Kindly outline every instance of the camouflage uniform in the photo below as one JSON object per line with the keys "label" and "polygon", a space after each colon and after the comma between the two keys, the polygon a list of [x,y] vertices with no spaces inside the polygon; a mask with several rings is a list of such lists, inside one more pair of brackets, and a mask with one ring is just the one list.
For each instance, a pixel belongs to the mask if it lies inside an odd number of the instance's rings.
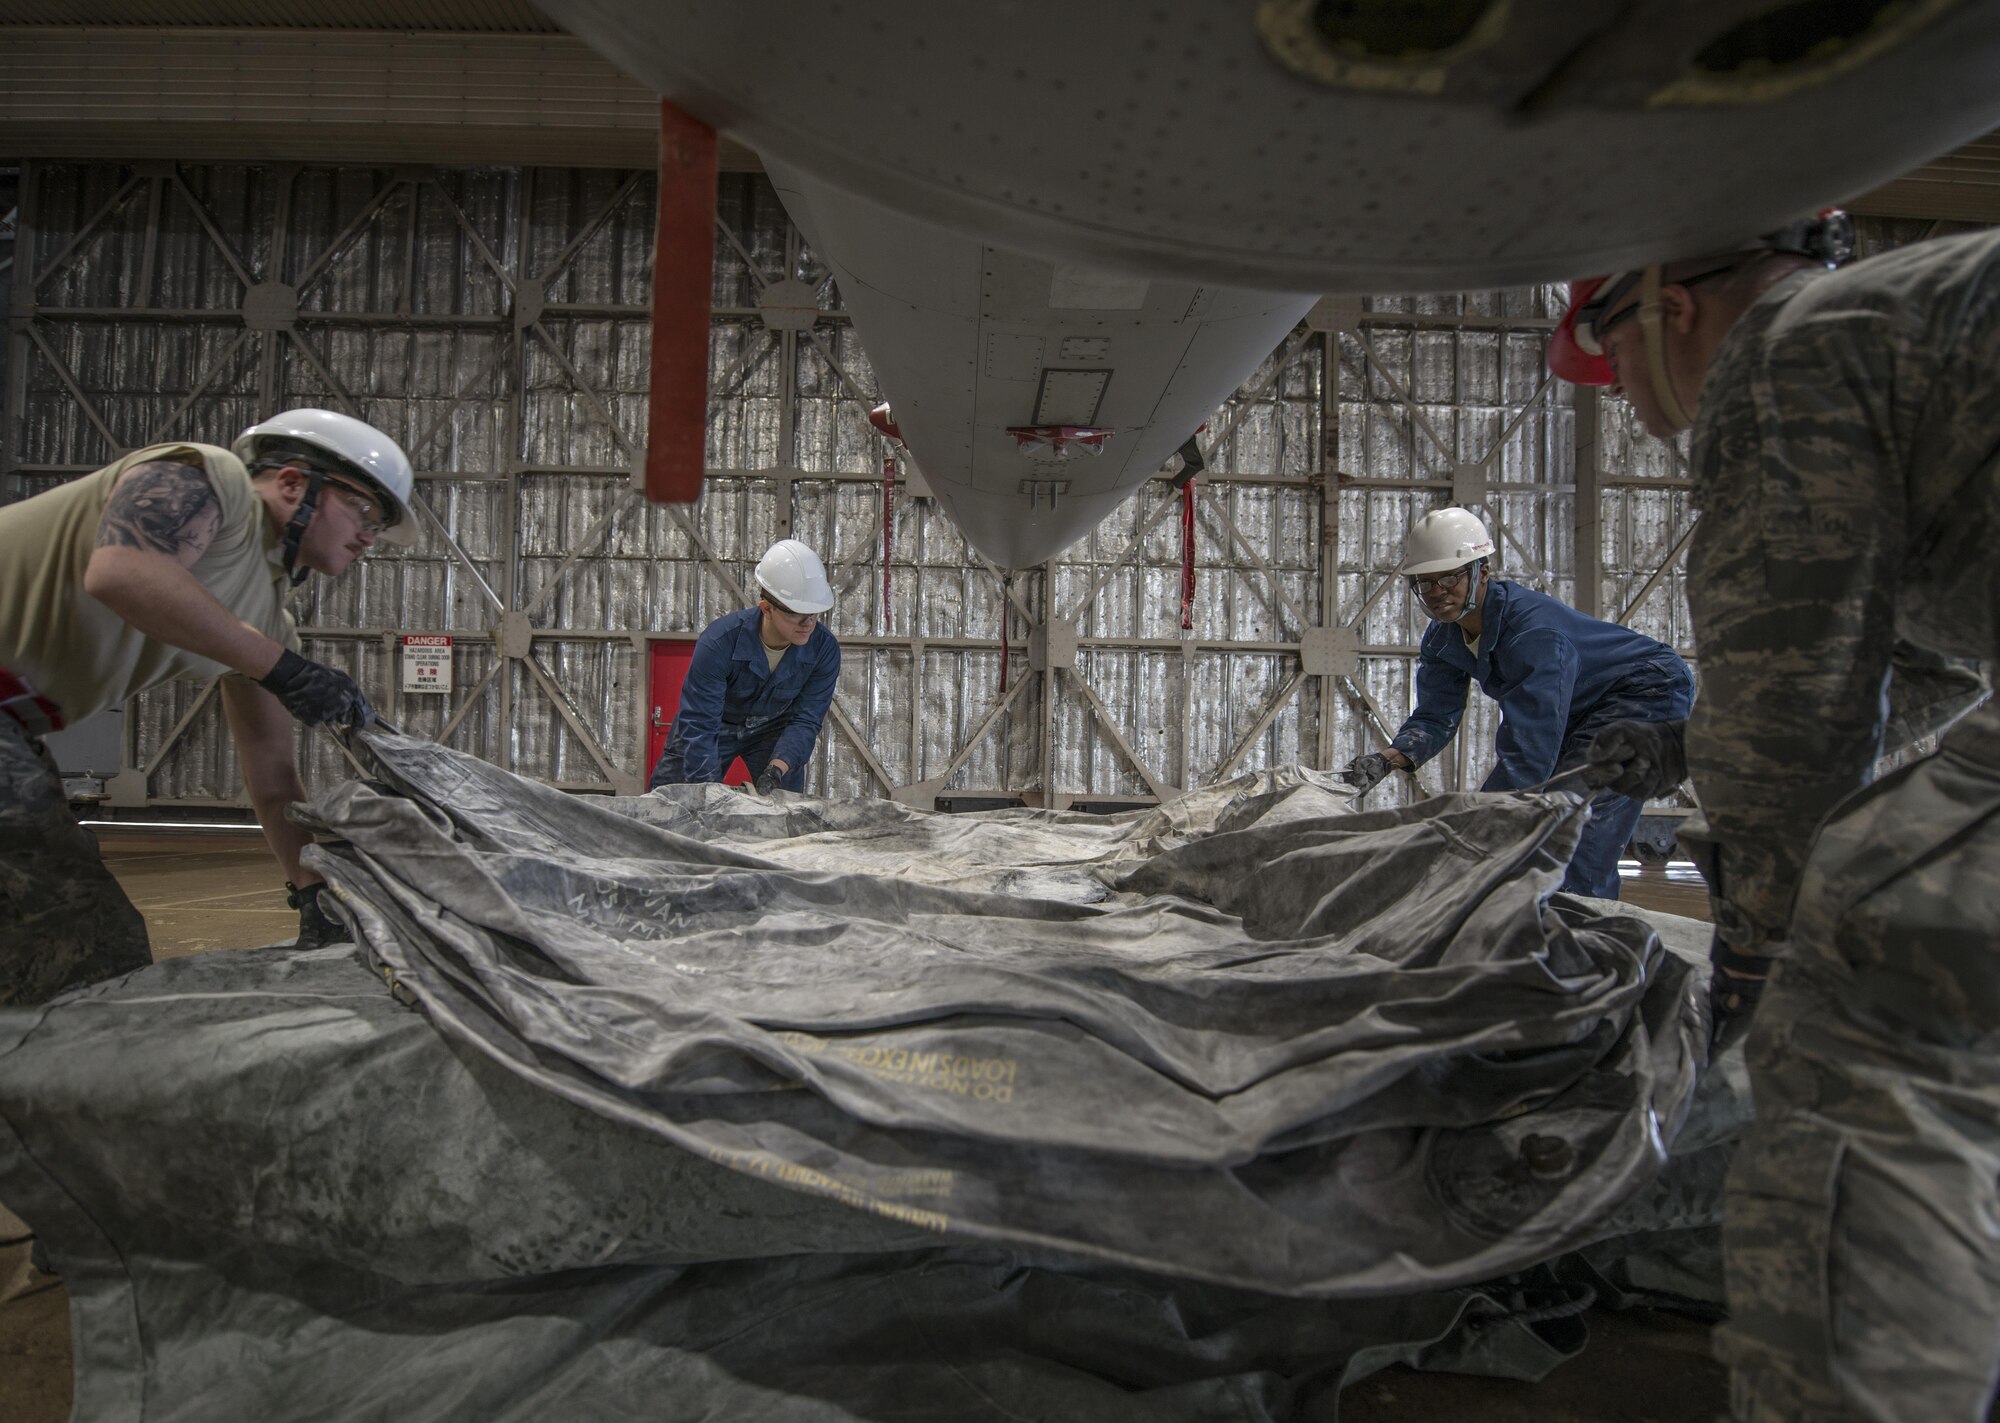
{"label": "camouflage uniform", "polygon": [[38,1004],[73,986],[113,977],[151,964],[145,921],[103,864],[94,838],[70,813],[56,765],[43,746],[12,717],[0,711],[0,1007]]}
{"label": "camouflage uniform", "polygon": [[1939,752],[1865,786],[1884,741],[1891,661],[2000,657],[2000,233],[1917,244],[1835,273],[1795,273],[1751,306],[1724,343],[1708,373],[1694,439],[1695,497],[1703,514],[1689,556],[1689,587],[1704,684],[1689,724],[1689,763],[1718,852],[1717,931],[1738,950],[1781,956],[1748,1042],[1758,1121],[1741,1146],[1730,1182],[1725,1251],[1732,1319],[1717,1335],[1739,1420],[1984,1420],[2000,1365],[2000,876],[2000,707],[1990,703],[1946,733]]}

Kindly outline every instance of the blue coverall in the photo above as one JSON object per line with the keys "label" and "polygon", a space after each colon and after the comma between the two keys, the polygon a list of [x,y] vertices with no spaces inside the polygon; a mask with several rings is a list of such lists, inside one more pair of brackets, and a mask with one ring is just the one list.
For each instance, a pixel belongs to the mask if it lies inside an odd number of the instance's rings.
{"label": "blue coverall", "polygon": [[754,779],[773,758],[785,761],[789,768],[779,783],[785,790],[804,791],[806,769],[838,680],[841,657],[837,639],[823,626],[817,626],[806,644],[789,647],[773,670],[758,632],[762,611],[755,606],[717,619],[701,633],[682,686],[680,704],[667,740],[649,781],[649,790],[669,783],[720,782],[734,759],[741,756]]}
{"label": "blue coverall", "polygon": [[[1467,647],[1461,626],[1432,620],[1421,641],[1416,708],[1390,743],[1419,766],[1441,752],[1457,732],[1472,679],[1501,706],[1502,722],[1496,734],[1497,763],[1480,789],[1503,790],[1536,784],[1584,760],[1591,740],[1606,724],[1619,720],[1664,721],[1686,719],[1693,702],[1693,678],[1687,664],[1668,646],[1622,626],[1585,615],[1544,594],[1495,577],[1487,582],[1477,654]],[[1617,863],[1643,809],[1639,800],[1604,792],[1592,802],[1590,819],[1562,885],[1565,891],[1616,899],[1621,889]]]}

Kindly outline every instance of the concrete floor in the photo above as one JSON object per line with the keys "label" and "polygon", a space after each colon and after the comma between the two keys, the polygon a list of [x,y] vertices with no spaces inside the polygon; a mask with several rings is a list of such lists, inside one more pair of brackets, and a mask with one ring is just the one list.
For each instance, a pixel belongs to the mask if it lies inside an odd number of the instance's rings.
{"label": "concrete floor", "polygon": [[210,950],[244,948],[288,941],[297,935],[298,913],[287,904],[285,888],[276,864],[260,835],[179,839],[119,834],[100,834],[107,864],[146,919],[155,960]]}
{"label": "concrete floor", "polygon": [[[1584,1354],[1536,1385],[1389,1369],[1357,1385],[1342,1397],[1343,1423],[1434,1423],[1447,1418],[1505,1423],[1703,1423],[1725,1412],[1725,1374],[1708,1356],[1706,1327],[1674,1315],[1650,1311],[1621,1315],[1595,1310],[1589,1317],[1592,1339]],[[256,836],[181,838],[120,832],[103,836],[106,861],[148,921],[155,958],[283,942],[296,933],[297,913],[289,908],[273,861]],[[70,1416],[71,1372],[68,1300],[59,1280],[33,1272],[23,1229],[0,1208],[0,1419],[10,1423],[61,1423]],[[1624,896],[1629,902],[1706,919],[1706,897],[1691,867],[1628,867]]]}

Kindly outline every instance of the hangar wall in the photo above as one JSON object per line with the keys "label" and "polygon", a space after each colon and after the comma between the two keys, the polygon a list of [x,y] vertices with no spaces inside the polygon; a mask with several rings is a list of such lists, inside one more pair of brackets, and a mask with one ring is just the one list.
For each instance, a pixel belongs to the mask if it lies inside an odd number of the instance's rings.
{"label": "hangar wall", "polygon": [[[1192,626],[1182,629],[1181,497],[1159,479],[1055,563],[1005,580],[977,561],[931,502],[898,483],[883,598],[884,445],[864,416],[881,394],[831,283],[759,174],[724,174],[715,255],[707,495],[689,512],[645,506],[630,479],[645,439],[652,176],[604,169],[183,165],[164,161],[24,164],[11,280],[0,492],[17,499],[159,438],[226,439],[264,413],[304,403],[350,410],[398,437],[419,467],[424,529],[411,550],[379,549],[342,580],[312,580],[297,607],[309,654],[350,670],[395,723],[578,791],[634,790],[645,777],[646,639],[688,635],[742,602],[756,556],[787,532],[821,549],[843,597],[829,623],[845,645],[844,678],[808,784],[830,794],[1016,793],[1057,803],[1142,800],[1284,760],[1331,766],[1375,745],[1408,709],[1418,614],[1391,571],[1410,520],[1450,499],[1478,505],[1499,528],[1503,572],[1688,649],[1680,564],[1690,514],[1680,453],[1634,432],[1620,407],[1547,380],[1540,353],[1562,299],[1552,286],[1443,296],[1328,299],[1209,423],[1210,471],[1196,486]],[[114,805],[238,805],[241,789],[212,688],[185,682],[139,697],[126,717],[123,767],[104,767]],[[457,689],[448,697],[397,691],[395,637],[409,631],[452,635]],[[763,285],[789,275],[818,286],[823,310],[809,333],[766,328],[756,302]],[[1477,783],[1490,759],[1491,709],[1476,698],[1455,752],[1425,771],[1430,786]],[[316,733],[305,744],[309,783],[340,773],[338,748]]]}

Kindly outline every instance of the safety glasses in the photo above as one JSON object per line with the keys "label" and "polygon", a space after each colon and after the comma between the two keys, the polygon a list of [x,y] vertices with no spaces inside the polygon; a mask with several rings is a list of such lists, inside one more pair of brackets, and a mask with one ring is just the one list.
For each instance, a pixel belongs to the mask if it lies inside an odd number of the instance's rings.
{"label": "safety glasses", "polygon": [[817,613],[802,613],[785,606],[766,592],[763,596],[763,601],[772,612],[797,621],[815,621],[821,616]]}
{"label": "safety glasses", "polygon": [[[1602,355],[1604,342],[1608,333],[1637,313],[1642,303],[1634,301],[1609,315],[1604,314],[1611,304],[1624,299],[1639,282],[1643,273],[1633,272],[1610,284],[1580,311],[1575,326],[1579,348],[1593,355]],[[1740,264],[1733,263],[1687,278],[1662,284],[1687,287],[1736,271]]]}
{"label": "safety glasses", "polygon": [[357,515],[364,531],[378,535],[385,531],[394,521],[386,515],[384,508],[376,498],[342,482],[329,479],[324,481],[324,486],[337,491],[344,496],[349,506]]}
{"label": "safety glasses", "polygon": [[1454,571],[1435,575],[1409,576],[1406,580],[1411,591],[1421,597],[1436,591],[1450,592],[1455,591],[1465,582],[1475,565],[1468,565]]}

